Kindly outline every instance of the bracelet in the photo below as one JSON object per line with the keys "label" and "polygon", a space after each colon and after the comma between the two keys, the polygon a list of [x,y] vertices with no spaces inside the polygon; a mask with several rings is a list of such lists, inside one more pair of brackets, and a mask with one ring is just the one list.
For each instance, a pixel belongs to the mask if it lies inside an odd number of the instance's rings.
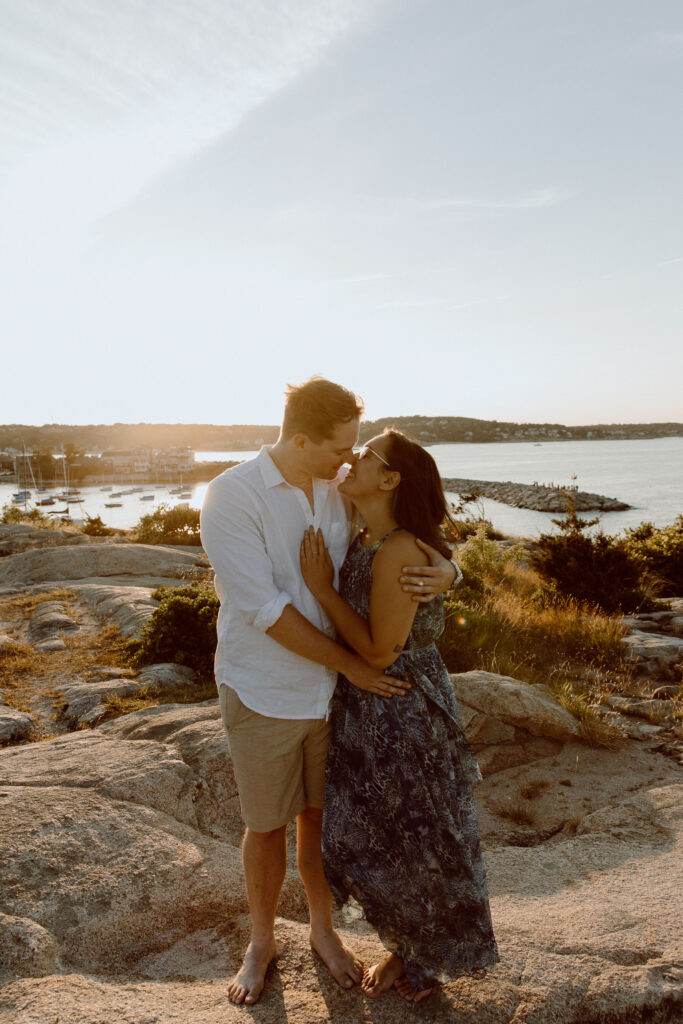
{"label": "bracelet", "polygon": [[454,589],[463,579],[463,574],[459,566],[456,562],[452,557],[450,560],[455,569],[455,576],[448,590]]}

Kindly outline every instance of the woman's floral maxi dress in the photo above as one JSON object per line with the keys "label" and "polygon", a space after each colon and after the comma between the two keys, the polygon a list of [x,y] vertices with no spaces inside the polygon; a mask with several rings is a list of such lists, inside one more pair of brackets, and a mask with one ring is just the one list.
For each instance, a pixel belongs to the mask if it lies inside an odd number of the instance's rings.
{"label": "woman's floral maxi dress", "polygon": [[[340,675],[333,699],[323,825],[323,856],[326,875],[339,906],[351,895],[358,901],[386,948],[402,958],[409,981],[418,991],[435,983],[484,969],[499,960],[491,921],[485,875],[471,785],[482,778],[464,735],[448,673],[434,642],[443,631],[443,601],[438,598],[419,606],[405,649],[386,674],[408,679],[413,686],[407,694],[387,699],[358,689]],[[368,618],[373,558],[381,543],[366,548],[356,538],[340,573],[340,593],[361,617]]]}

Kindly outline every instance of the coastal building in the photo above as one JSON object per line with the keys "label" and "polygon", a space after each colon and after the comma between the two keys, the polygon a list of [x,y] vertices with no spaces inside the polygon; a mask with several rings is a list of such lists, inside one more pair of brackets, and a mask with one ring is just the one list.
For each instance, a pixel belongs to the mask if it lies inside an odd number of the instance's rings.
{"label": "coastal building", "polygon": [[178,475],[190,472],[194,465],[194,452],[190,447],[154,451],[154,459],[153,468],[163,473],[167,473],[171,475]]}
{"label": "coastal building", "polygon": [[104,453],[103,460],[111,463],[112,470],[115,474],[138,475],[148,474],[151,470],[151,455],[150,450],[142,446],[138,446],[130,450],[117,450]]}
{"label": "coastal building", "polygon": [[188,447],[152,450],[142,445],[129,450],[115,450],[104,452],[102,456],[102,463],[108,463],[113,474],[130,477],[165,476],[174,479],[191,471],[194,466],[194,450]]}

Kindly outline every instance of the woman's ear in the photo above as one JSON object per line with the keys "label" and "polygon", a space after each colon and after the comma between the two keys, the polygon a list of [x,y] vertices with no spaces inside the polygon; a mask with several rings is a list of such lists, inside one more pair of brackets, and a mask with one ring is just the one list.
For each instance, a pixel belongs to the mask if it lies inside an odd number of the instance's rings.
{"label": "woman's ear", "polygon": [[380,489],[386,491],[395,491],[399,484],[400,484],[401,478],[400,472],[395,470],[387,470],[383,475],[382,481],[380,484]]}

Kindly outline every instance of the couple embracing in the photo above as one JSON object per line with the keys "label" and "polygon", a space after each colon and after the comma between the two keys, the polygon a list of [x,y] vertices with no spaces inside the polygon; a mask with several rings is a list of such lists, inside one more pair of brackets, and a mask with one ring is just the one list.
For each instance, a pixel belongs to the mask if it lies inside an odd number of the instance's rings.
{"label": "couple embracing", "polygon": [[[201,516],[202,541],[213,566],[220,604],[216,673],[222,719],[228,736],[245,829],[242,857],[253,933],[242,966],[227,990],[233,1003],[256,1003],[275,954],[274,919],[286,868],[286,826],[297,820],[297,861],[309,904],[311,944],[342,988],[359,984],[371,998],[393,987],[409,1002],[424,999],[439,982],[483,969],[497,961],[471,786],[480,776],[461,728],[455,699],[435,642],[443,627],[442,593],[452,585],[456,570],[440,528],[448,511],[436,466],[427,452],[400,433],[389,429],[356,452],[362,403],[352,392],[320,377],[287,389],[283,424],[276,444],[211,481]],[[367,969],[332,929],[332,899],[341,906],[351,895],[360,903],[388,952],[384,961]]]}

